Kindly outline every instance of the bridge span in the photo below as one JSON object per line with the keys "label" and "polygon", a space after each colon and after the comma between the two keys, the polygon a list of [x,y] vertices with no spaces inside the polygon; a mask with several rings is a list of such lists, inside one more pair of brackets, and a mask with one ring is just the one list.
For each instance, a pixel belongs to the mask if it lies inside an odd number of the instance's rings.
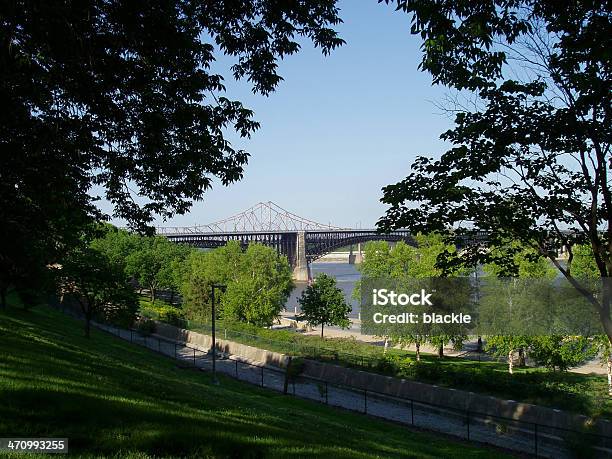
{"label": "bridge span", "polygon": [[224,246],[229,241],[237,241],[244,247],[251,243],[260,243],[274,248],[280,253],[286,256],[292,268],[295,280],[306,281],[311,278],[310,263],[322,256],[339,248],[376,240],[395,242],[402,241],[415,246],[415,242],[408,230],[397,230],[390,233],[380,233],[373,229],[360,229],[342,228],[315,222],[298,216],[270,202],[260,203],[241,213],[227,219],[212,224],[189,227],[159,227],[156,232],[174,242],[187,244],[201,248],[213,248]]}

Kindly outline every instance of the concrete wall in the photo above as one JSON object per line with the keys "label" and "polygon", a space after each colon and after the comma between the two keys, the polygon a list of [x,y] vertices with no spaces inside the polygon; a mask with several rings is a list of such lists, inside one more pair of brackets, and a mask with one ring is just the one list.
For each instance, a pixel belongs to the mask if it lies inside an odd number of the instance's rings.
{"label": "concrete wall", "polygon": [[[507,400],[460,390],[375,374],[363,371],[310,360],[305,360],[303,375],[320,379],[330,382],[338,383],[402,398],[408,398],[418,402],[422,402],[495,416],[499,416],[554,427],[574,430],[581,429],[589,420],[586,416],[576,415],[555,409]],[[612,423],[604,420],[598,420],[592,432],[612,437]]]}
{"label": "concrete wall", "polygon": [[[234,342],[229,340],[217,339],[216,346],[219,352],[234,355],[251,362],[257,362],[282,368],[286,368],[290,358],[283,354]],[[194,332],[176,327],[160,322],[156,322],[157,329],[156,333],[160,336],[169,339],[187,343],[190,346],[203,351],[209,351],[212,346],[212,337],[208,335]]]}

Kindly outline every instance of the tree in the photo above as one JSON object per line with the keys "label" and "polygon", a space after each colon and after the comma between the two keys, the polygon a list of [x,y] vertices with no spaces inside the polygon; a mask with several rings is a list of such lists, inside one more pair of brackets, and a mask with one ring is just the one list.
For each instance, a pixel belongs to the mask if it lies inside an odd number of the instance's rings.
{"label": "tree", "polygon": [[567,371],[570,368],[578,366],[590,358],[594,357],[597,351],[593,343],[589,338],[580,336],[545,335],[533,337],[530,355],[538,364],[546,367],[551,370]]}
{"label": "tree", "polygon": [[[488,282],[488,289],[496,291],[491,298],[496,304],[486,305],[486,299],[482,300],[482,310],[483,316],[487,312],[498,317],[508,328],[508,322],[512,321],[513,317],[500,317],[498,306],[500,299],[513,308],[513,315],[525,316],[537,308],[537,291],[542,285],[518,281],[517,279],[545,279],[552,280],[556,274],[555,269],[532,248],[526,247],[515,241],[505,241],[502,245],[489,248],[489,262],[483,266],[484,273],[500,278],[499,282]],[[514,373],[514,357],[517,350],[519,354],[519,366],[525,366],[525,353],[528,348],[536,343],[532,336],[525,335],[526,330],[522,329],[522,333],[491,335],[487,336],[487,347],[494,355],[507,358],[509,375]],[[538,355],[543,356],[546,352],[540,347]],[[519,317],[518,322],[522,324],[523,317]],[[486,310],[486,306],[491,306],[490,311]]]}
{"label": "tree", "polygon": [[134,252],[138,250],[140,246],[142,237],[138,235],[116,227],[110,224],[103,224],[98,227],[99,234],[90,242],[90,247],[103,253],[109,260],[113,264],[126,273],[128,257]]}
{"label": "tree", "polygon": [[90,324],[92,319],[97,317],[102,319],[127,325],[131,324],[138,309],[138,304],[134,290],[128,283],[124,273],[106,257],[104,253],[89,247],[82,247],[73,251],[64,259],[60,269],[60,276],[62,280],[62,291],[75,297],[82,310],[85,320],[85,336],[90,337]]}
{"label": "tree", "polygon": [[[487,350],[491,351],[493,355],[500,357],[504,357],[507,359],[508,367],[508,373],[512,375],[514,372],[514,358],[516,350],[526,349],[530,346],[531,342],[528,336],[522,335],[492,335],[487,337]],[[524,361],[519,363],[519,366],[523,366]]]}
{"label": "tree", "polygon": [[[192,251],[186,259],[183,270],[180,290],[183,301],[183,308],[187,317],[192,320],[209,321],[211,316],[211,287],[213,283],[227,284],[235,278],[239,271],[242,250],[239,241],[230,241],[224,246],[210,251]],[[222,303],[218,313],[222,315]],[[219,292],[221,299],[223,294]]]}
{"label": "tree", "polygon": [[[562,275],[586,298],[599,315],[604,332],[612,341],[612,286],[604,281],[601,296],[594,296],[572,272],[573,246],[584,243],[590,246],[600,280],[612,276],[612,191],[609,177],[612,116],[611,103],[612,86],[610,52],[612,28],[608,2],[572,3],[561,7],[552,0],[487,1],[477,2],[386,0],[412,16],[412,32],[423,39],[421,68],[432,75],[434,83],[445,85],[457,92],[455,127],[440,136],[454,146],[438,159],[418,157],[408,178],[384,188],[382,201],[391,206],[378,225],[385,230],[403,227],[415,232],[446,231],[454,237],[470,233],[474,227],[488,231],[489,242],[495,245],[506,239],[516,240],[551,261]],[[488,253],[474,245],[439,262],[442,267],[488,261]],[[556,259],[555,246],[567,246],[569,258],[566,266]],[[464,94],[470,100],[461,103]]]}
{"label": "tree", "polygon": [[227,285],[227,289],[221,300],[224,317],[231,320],[237,320],[261,326],[270,326],[280,314],[293,288],[292,273],[290,266],[286,258],[278,253],[275,249],[259,244],[250,244],[242,255],[238,273]]}
{"label": "tree", "polygon": [[344,43],[332,28],[340,22],[335,0],[308,0],[297,2],[262,0],[203,2],[184,0],[135,2],[77,2],[36,0],[3,2],[0,6],[0,99],[3,109],[0,114],[0,196],[2,207],[0,238],[0,288],[31,283],[37,271],[56,261],[77,244],[82,226],[106,217],[95,205],[101,194],[113,204],[112,215],[126,219],[130,227],[151,233],[150,225],[156,213],[165,218],[184,213],[211,187],[214,179],[226,186],[242,178],[249,154],[228,142],[232,131],[241,137],[249,137],[259,126],[250,110],[225,94],[224,77],[211,69],[211,65],[221,54],[233,58],[232,77],[247,79],[255,92],[267,95],[274,91],[282,79],[278,74],[278,60],[300,51],[299,39],[309,40],[325,54]]}
{"label": "tree", "polygon": [[335,279],[323,273],[319,273],[316,277],[312,284],[307,286],[298,302],[300,303],[302,312],[298,317],[298,320],[306,320],[309,325],[313,326],[317,326],[321,325],[321,339],[324,335],[324,326],[338,326],[343,328],[347,328],[351,325],[348,316],[352,309],[347,302],[341,289],[337,287]]}
{"label": "tree", "polygon": [[438,358],[444,358],[444,348],[450,343],[452,343],[454,349],[458,350],[462,349],[465,339],[465,335],[459,334],[452,334],[436,333],[428,336],[428,342],[437,348]]}
{"label": "tree", "polygon": [[169,300],[172,304],[176,293],[179,289],[181,280],[182,270],[182,266],[188,255],[193,249],[186,245],[172,243],[163,245],[164,250],[160,256],[164,261],[156,277],[159,286],[164,289],[170,291],[170,298]]}
{"label": "tree", "polygon": [[206,321],[210,320],[211,288],[213,283],[227,285],[225,293],[218,292],[219,307],[217,311],[220,317],[229,320],[243,321],[261,326],[270,326],[279,315],[293,287],[291,269],[286,258],[272,248],[259,244],[250,244],[244,252],[239,241],[230,241],[225,246],[205,252],[199,251],[192,252],[186,259],[181,290],[186,315],[191,319]]}
{"label": "tree", "polygon": [[[443,271],[437,267],[437,260],[444,252],[452,252],[456,250],[454,246],[446,243],[440,234],[433,233],[427,235],[418,233],[414,237],[416,248],[401,241],[390,247],[387,242],[381,241],[367,243],[364,250],[365,254],[364,261],[359,267],[363,279],[381,279],[392,280],[397,283],[398,288],[419,289],[430,284],[426,281],[443,276]],[[383,336],[386,346],[389,338],[403,347],[412,345],[416,346],[416,359],[420,360],[421,345],[429,341],[438,348],[438,354],[442,358],[444,345],[452,341],[457,346],[461,346],[466,337],[461,333],[452,333],[448,325],[441,328],[423,324],[414,325],[407,327],[402,324],[392,326],[386,326],[387,335]],[[356,284],[352,297],[361,299],[362,280]],[[452,286],[447,282],[443,282],[438,287],[442,290],[451,287],[458,287],[458,284]],[[453,295],[458,299],[464,297],[455,291]],[[454,274],[463,274],[463,270],[459,270]],[[444,338],[435,338],[436,333]],[[413,282],[416,278],[423,281]]]}
{"label": "tree", "polygon": [[156,293],[158,289],[175,289],[174,278],[172,271],[172,262],[185,258],[185,249],[180,247],[161,236],[139,238],[137,246],[128,256],[125,260],[125,270],[128,275],[134,277],[142,286],[146,286],[150,292],[151,301],[154,302],[156,297]]}
{"label": "tree", "polygon": [[[597,290],[596,282],[599,277],[599,271],[595,262],[592,251],[592,247],[586,244],[574,246],[574,259],[572,265],[574,275],[584,283],[593,285],[593,292]],[[606,366],[607,371],[608,393],[612,397],[612,344],[606,335],[596,335],[593,339],[593,344],[600,355],[602,364]]]}

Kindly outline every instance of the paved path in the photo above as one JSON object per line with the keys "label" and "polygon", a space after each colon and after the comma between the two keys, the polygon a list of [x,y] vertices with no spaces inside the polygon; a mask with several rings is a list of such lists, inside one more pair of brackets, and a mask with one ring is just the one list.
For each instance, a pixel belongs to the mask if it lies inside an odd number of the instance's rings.
{"label": "paved path", "polygon": [[[363,413],[397,422],[444,433],[471,440],[490,444],[528,454],[533,454],[536,450],[536,434],[534,425],[504,419],[465,413],[364,391],[352,388],[338,386],[308,378],[301,377],[289,384],[289,393],[299,397]],[[178,360],[186,366],[193,366],[206,370],[212,370],[211,357],[207,351],[157,337],[142,337],[136,332],[98,324],[98,327],[121,338]],[[256,362],[244,362],[233,356],[220,356],[217,360],[217,371],[249,383],[280,392],[283,392],[285,375],[283,370]],[[569,458],[561,436],[540,426],[538,433],[537,450],[539,457],[561,458]]]}

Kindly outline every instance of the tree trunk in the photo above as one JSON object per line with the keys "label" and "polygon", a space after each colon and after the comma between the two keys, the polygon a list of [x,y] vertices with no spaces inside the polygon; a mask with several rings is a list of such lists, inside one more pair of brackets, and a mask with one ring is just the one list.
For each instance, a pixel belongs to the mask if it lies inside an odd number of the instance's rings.
{"label": "tree trunk", "polygon": [[155,301],[155,289],[154,287],[150,287],[151,301],[153,305]]}
{"label": "tree trunk", "polygon": [[289,379],[291,373],[291,369],[292,357],[290,356],[289,355],[287,365],[285,370],[285,374],[283,388],[283,395],[287,395],[288,391]]}
{"label": "tree trunk", "polygon": [[441,343],[438,348],[438,357],[441,358],[444,356],[444,347]]}
{"label": "tree trunk", "polygon": [[389,338],[388,336],[385,336],[384,343],[384,348],[383,355],[385,355],[387,353]]}
{"label": "tree trunk", "polygon": [[599,310],[599,314],[603,325],[604,330],[612,346],[612,321],[611,317],[612,297],[612,281],[603,279],[602,294],[601,306]]}
{"label": "tree trunk", "polygon": [[510,350],[508,354],[508,368],[509,374],[513,374],[514,362],[513,363],[514,355],[514,350]]}
{"label": "tree trunk", "polygon": [[525,367],[526,365],[526,360],[525,355],[524,348],[519,348],[518,353],[518,366],[521,367]]}
{"label": "tree trunk", "polygon": [[416,360],[419,361],[420,361],[420,342],[416,342],[415,344],[416,348]]}
{"label": "tree trunk", "polygon": [[612,398],[612,355],[609,355],[607,359],[607,372],[608,386],[609,396],[611,396]]}
{"label": "tree trunk", "polygon": [[324,336],[324,324],[321,324],[321,338],[325,337]]}

